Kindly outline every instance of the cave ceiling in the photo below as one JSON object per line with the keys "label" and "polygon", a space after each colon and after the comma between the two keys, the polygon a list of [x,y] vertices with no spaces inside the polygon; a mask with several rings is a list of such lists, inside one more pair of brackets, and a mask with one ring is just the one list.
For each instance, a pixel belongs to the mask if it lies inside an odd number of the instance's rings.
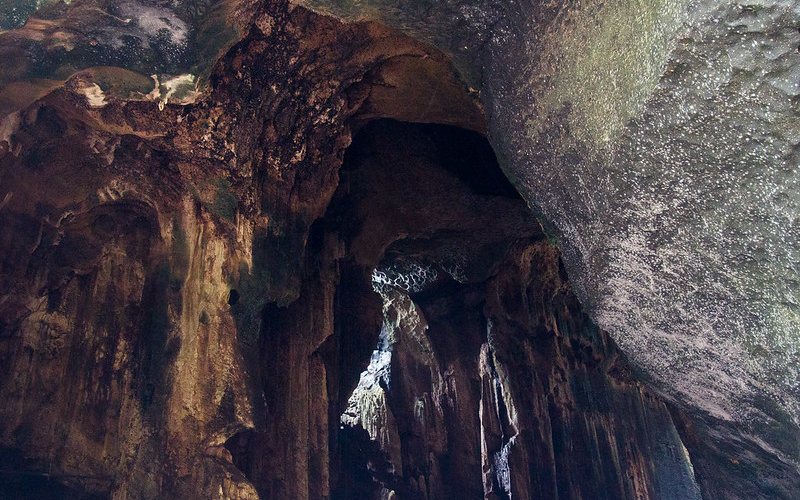
{"label": "cave ceiling", "polygon": [[[644,379],[671,401],[742,430],[744,438],[797,468],[800,459],[800,143],[800,0],[650,0],[481,1],[303,0],[296,5],[351,23],[375,21],[439,49],[453,64],[483,112],[462,117],[462,126],[487,133],[503,170],[563,253],[565,266],[580,301],[593,320],[612,337]],[[208,95],[217,61],[255,29],[267,36],[275,29],[273,18],[257,15],[259,2],[253,0],[195,1],[14,0],[0,3],[0,157],[15,151],[14,134],[26,121],[26,111],[53,92],[68,91],[95,112],[119,102],[153,102],[167,114],[172,106],[202,103]],[[452,121],[453,111],[446,109],[447,90],[436,93],[437,76],[420,80],[415,96],[428,95],[424,108],[404,117],[410,121]]]}
{"label": "cave ceiling", "polygon": [[451,55],[467,81],[479,89],[489,120],[489,135],[507,175],[557,237],[582,302],[601,327],[608,330],[631,359],[668,394],[723,420],[739,422],[796,464],[800,408],[800,219],[799,167],[800,163],[800,3],[793,1],[722,2],[681,0],[588,2],[474,1],[416,2],[306,0],[311,7],[348,19],[375,19],[432,43]]}

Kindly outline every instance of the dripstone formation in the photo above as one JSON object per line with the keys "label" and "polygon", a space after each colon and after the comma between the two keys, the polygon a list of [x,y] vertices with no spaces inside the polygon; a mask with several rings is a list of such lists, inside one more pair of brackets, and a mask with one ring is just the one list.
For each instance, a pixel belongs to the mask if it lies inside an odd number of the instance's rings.
{"label": "dripstone formation", "polygon": [[354,2],[77,0],[10,3],[0,11],[0,157],[0,498],[460,499],[595,498],[667,499],[796,498],[800,489],[796,317],[796,197],[798,32],[796,3],[642,2]]}

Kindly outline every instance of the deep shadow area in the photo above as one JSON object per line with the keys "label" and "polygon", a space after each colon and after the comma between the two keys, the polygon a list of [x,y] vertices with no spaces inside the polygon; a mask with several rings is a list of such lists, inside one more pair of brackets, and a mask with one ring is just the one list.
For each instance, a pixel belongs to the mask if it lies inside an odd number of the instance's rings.
{"label": "deep shadow area", "polygon": [[484,136],[476,132],[453,126],[430,124],[418,124],[413,127],[424,134],[434,143],[437,155],[435,160],[440,167],[454,175],[466,185],[474,194],[490,196],[502,196],[512,198],[521,199],[519,194],[502,171],[491,146]]}
{"label": "deep shadow area", "polygon": [[[59,477],[55,477],[44,474],[38,474],[30,472],[13,473],[5,472],[0,474],[0,497],[17,500],[100,500],[107,497],[88,494],[72,488],[62,483]],[[85,478],[75,478],[81,480]]]}
{"label": "deep shadow area", "polygon": [[[338,476],[332,496],[339,499],[372,498],[448,499],[453,498],[600,498],[607,499],[675,496],[695,499],[698,494],[687,459],[666,450],[682,446],[666,406],[631,380],[623,382],[612,375],[626,370],[626,362],[609,337],[591,322],[572,293],[557,249],[546,241],[539,225],[501,171],[488,142],[478,134],[451,127],[378,121],[359,131],[346,155],[341,184],[324,220],[347,229],[348,253],[358,268],[371,271],[372,290],[381,296],[383,323],[367,367],[341,407],[337,442]],[[336,312],[347,320],[364,312],[346,308]],[[345,327],[338,333],[345,339],[355,332]],[[339,391],[353,386],[353,379],[343,380]]]}
{"label": "deep shadow area", "polygon": [[52,474],[43,469],[42,464],[36,464],[24,459],[20,453],[12,450],[0,449],[0,498],[19,500],[100,500],[106,496],[89,493],[75,486],[89,482],[100,486],[104,489],[108,489],[109,478],[98,478]]}
{"label": "deep shadow area", "polygon": [[[341,172],[342,181],[324,220],[338,226],[351,238],[350,252],[356,265],[370,276],[371,289],[361,292],[381,297],[385,315],[392,294],[400,293],[426,304],[436,298],[456,296],[468,301],[464,315],[475,318],[475,327],[457,316],[452,322],[465,326],[460,340],[446,336],[438,341],[476,361],[486,336],[481,281],[491,274],[500,256],[516,241],[541,238],[540,228],[500,169],[490,144],[481,134],[451,126],[403,123],[382,119],[361,129],[347,152]],[[380,336],[373,340],[371,362],[356,388],[352,374],[341,385],[349,390],[340,396],[339,410],[332,424],[342,422],[335,445],[340,466],[333,498],[377,498],[391,490],[401,498],[453,498],[465,495],[471,498],[482,494],[476,399],[469,401],[473,408],[468,439],[453,438],[452,450],[429,451],[424,434],[438,432],[445,441],[450,432],[442,420],[434,430],[415,426],[415,392],[430,392],[430,370],[436,356],[449,357],[443,349],[424,362],[390,352],[397,339],[387,338],[391,331],[382,315],[375,319],[384,320]],[[371,422],[362,419],[359,425],[349,425],[348,418],[369,419],[374,416],[358,414],[359,393],[385,394],[384,406],[393,421]],[[336,319],[344,325],[341,332],[344,341],[356,332],[347,326],[347,319],[363,313],[345,308]],[[390,430],[397,433],[394,454],[375,433]],[[480,387],[474,362],[467,382],[463,381],[473,392]],[[379,366],[386,354],[392,358],[393,374]],[[452,422],[463,422],[463,415],[451,411]],[[444,477],[434,477],[436,467]]]}

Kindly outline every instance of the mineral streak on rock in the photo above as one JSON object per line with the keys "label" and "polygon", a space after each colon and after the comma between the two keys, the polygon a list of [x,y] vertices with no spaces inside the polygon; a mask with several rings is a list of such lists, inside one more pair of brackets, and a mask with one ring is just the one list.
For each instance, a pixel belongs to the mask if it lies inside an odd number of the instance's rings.
{"label": "mineral streak on rock", "polygon": [[0,497],[26,498],[796,498],[800,485],[798,317],[798,89],[800,5],[795,1],[477,1],[307,0],[304,7],[283,1],[9,1],[0,6],[0,451]]}

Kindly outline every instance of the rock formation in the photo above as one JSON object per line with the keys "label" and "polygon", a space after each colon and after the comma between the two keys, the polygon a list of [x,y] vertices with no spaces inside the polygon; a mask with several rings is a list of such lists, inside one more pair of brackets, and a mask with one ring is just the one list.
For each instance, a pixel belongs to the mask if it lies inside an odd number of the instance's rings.
{"label": "rock formation", "polygon": [[0,11],[0,230],[0,496],[12,498],[795,498],[800,490],[798,403],[796,223],[798,8],[792,1],[741,6],[712,1],[614,2],[307,2],[303,7],[278,0],[134,1],[8,1]]}

